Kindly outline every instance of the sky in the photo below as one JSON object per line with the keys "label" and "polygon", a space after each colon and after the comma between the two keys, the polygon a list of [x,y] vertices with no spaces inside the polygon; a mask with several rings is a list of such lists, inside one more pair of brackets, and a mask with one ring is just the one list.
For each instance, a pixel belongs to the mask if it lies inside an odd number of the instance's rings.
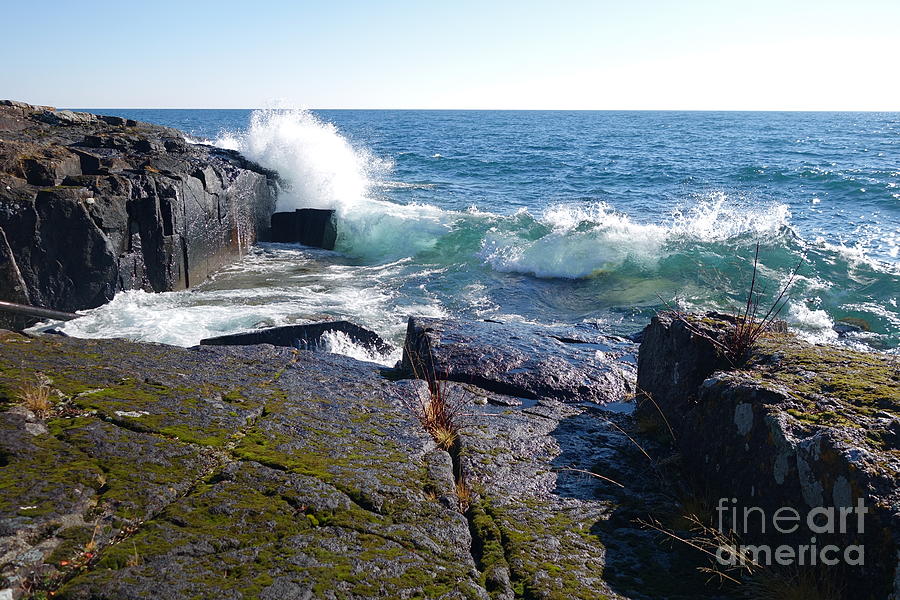
{"label": "sky", "polygon": [[203,0],[154,0],[5,2],[0,73],[0,97],[60,107],[99,108],[253,108],[266,107],[426,109],[829,110],[900,110],[900,2],[894,0],[663,1],[659,0],[454,1],[377,1]]}

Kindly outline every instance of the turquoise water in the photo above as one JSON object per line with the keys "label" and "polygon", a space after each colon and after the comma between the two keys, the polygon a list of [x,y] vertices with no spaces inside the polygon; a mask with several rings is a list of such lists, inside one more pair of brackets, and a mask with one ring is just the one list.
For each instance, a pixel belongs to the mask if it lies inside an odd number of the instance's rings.
{"label": "turquoise water", "polygon": [[[350,318],[399,342],[408,313],[523,320],[547,323],[591,321],[612,332],[633,333],[666,303],[689,309],[727,309],[743,304],[751,272],[754,245],[760,241],[760,271],[768,298],[775,294],[799,261],[803,261],[784,316],[795,330],[812,339],[896,352],[900,342],[900,113],[367,111],[105,110],[101,112],[178,127],[192,138],[238,149],[260,163],[279,171],[290,187],[281,193],[279,209],[307,206],[336,208],[339,216],[338,253],[263,244],[244,260],[193,291],[162,294],[128,293],[66,327],[79,335],[120,335],[189,345],[208,335],[331,315]],[[845,318],[863,330],[839,336],[834,325]]]}

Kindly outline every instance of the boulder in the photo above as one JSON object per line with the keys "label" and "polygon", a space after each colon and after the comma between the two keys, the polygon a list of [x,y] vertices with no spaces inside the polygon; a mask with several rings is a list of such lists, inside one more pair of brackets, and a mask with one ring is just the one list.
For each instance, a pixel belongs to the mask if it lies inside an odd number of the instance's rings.
{"label": "boulder", "polygon": [[582,400],[601,403],[629,400],[633,393],[635,372],[633,353],[637,347],[629,340],[600,333],[595,327],[585,324],[564,328],[556,328],[518,323],[501,323],[493,321],[465,321],[411,317],[408,324],[402,366],[420,378],[448,380],[469,383],[490,391],[526,398],[553,398],[573,402]]}
{"label": "boulder", "polygon": [[722,340],[731,325],[729,321],[717,318],[715,314],[704,316],[690,316],[686,319],[669,312],[655,315],[640,336],[641,342],[638,355],[637,386],[640,394],[638,410],[653,415],[657,409],[654,405],[665,406],[667,418],[678,419],[696,401],[701,383],[715,371],[728,368],[731,364],[714,340]]}
{"label": "boulder", "polygon": [[[802,546],[815,537],[819,548],[832,544],[843,550],[851,545],[865,547],[865,565],[843,569],[843,585],[854,590],[854,598],[878,599],[900,597],[898,554],[900,547],[900,458],[900,363],[896,356],[855,352],[842,347],[810,345],[786,333],[767,333],[758,341],[748,362],[737,369],[718,362],[708,340],[687,334],[679,320],[661,316],[647,328],[640,350],[638,381],[642,391],[654,399],[654,407],[642,406],[648,416],[658,409],[672,427],[683,469],[683,479],[692,483],[713,506],[725,498],[725,509],[759,507],[770,518],[780,509],[797,511],[804,524],[790,534],[762,531],[756,519],[754,528],[738,528],[743,543]],[[805,521],[813,510],[836,514],[861,504],[867,509],[862,530],[855,523],[844,531],[813,531]],[[708,317],[690,317],[691,322],[711,333],[727,329],[728,323]]]}

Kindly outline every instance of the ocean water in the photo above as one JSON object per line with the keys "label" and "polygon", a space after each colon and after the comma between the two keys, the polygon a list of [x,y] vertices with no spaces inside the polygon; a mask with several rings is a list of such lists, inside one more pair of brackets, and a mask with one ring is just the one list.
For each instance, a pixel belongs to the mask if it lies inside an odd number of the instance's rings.
{"label": "ocean water", "polygon": [[[691,310],[732,310],[745,303],[757,241],[764,308],[801,264],[782,317],[800,334],[812,340],[896,353],[900,344],[900,113],[797,113],[653,112],[116,110],[98,111],[180,128],[190,140],[234,148],[280,173],[287,184],[279,198],[279,211],[311,206],[338,210],[338,250],[330,252],[289,245],[261,244],[240,261],[193,290],[161,294],[129,292],[63,327],[71,335],[98,337],[122,336],[189,346],[208,336],[328,317],[349,318],[400,346],[408,315],[454,316],[549,323],[591,322],[612,333],[629,334],[640,330],[655,312],[668,305]],[[345,340],[334,338],[332,350],[367,357]],[[395,356],[370,357],[389,364]]]}

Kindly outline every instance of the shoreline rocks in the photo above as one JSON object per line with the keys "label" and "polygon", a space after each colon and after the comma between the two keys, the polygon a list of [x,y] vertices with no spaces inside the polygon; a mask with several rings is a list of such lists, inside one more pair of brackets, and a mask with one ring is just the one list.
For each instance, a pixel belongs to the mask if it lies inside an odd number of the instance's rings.
{"label": "shoreline rocks", "polygon": [[644,399],[639,403],[638,418],[658,421],[661,413],[673,430],[684,473],[716,504],[724,497],[726,508],[758,507],[770,517],[778,510],[793,511],[804,517],[814,510],[836,515],[863,502],[866,508],[863,531],[851,526],[844,533],[803,526],[788,534],[760,530],[757,520],[749,531],[737,531],[746,543],[800,546],[815,538],[818,549],[831,544],[842,549],[853,546],[865,547],[865,566],[846,569],[841,578],[854,589],[854,598],[900,598],[900,486],[900,361],[888,355],[856,352],[843,348],[808,344],[787,333],[767,333],[758,342],[749,361],[736,369],[727,364],[709,338],[718,339],[729,326],[715,315],[689,316],[690,326],[670,313],[655,317],[646,330],[640,350],[638,384]]}
{"label": "shoreline rocks", "polygon": [[[428,382],[349,357],[264,344],[178,348],[156,344],[0,333],[0,588],[17,599],[33,585],[67,598],[233,597],[464,598],[515,600],[520,598],[715,599],[735,591],[703,586],[708,557],[643,525],[656,519],[677,520],[691,500],[680,495],[688,484],[771,511],[779,508],[845,507],[862,497],[870,508],[865,536],[834,541],[867,545],[865,571],[834,571],[861,598],[890,598],[897,536],[897,373],[887,357],[812,346],[780,333],[761,342],[748,365],[726,370],[675,322],[662,314],[644,332],[638,377],[673,427],[676,443],[645,430],[647,403],[631,415],[628,387],[602,383],[627,381],[634,373],[633,344],[584,327],[547,328],[510,324],[411,318],[406,363],[433,358]],[[448,449],[431,438],[412,407],[431,398],[429,384],[462,401],[456,437]],[[41,417],[23,405],[23,392],[30,387],[47,387],[52,399],[49,414]],[[708,336],[721,334],[728,326],[710,316],[695,318]],[[581,377],[597,388],[587,394],[571,383]],[[482,363],[483,379],[467,380]],[[510,397],[491,388],[513,389]]]}
{"label": "shoreline rocks", "polygon": [[250,345],[269,344],[282,347],[290,347],[306,350],[325,350],[323,337],[327,334],[340,334],[345,336],[352,342],[372,353],[385,355],[390,354],[393,348],[374,332],[345,320],[338,320],[270,328],[203,339],[199,343],[203,346]]}
{"label": "shoreline rocks", "polygon": [[228,150],[188,143],[178,130],[121,118],[49,109],[6,100],[0,102],[0,283],[0,299],[70,312],[102,305],[120,291],[134,289],[159,292],[186,288],[203,281],[210,273],[241,256],[254,241],[266,238],[277,192],[277,175]]}

